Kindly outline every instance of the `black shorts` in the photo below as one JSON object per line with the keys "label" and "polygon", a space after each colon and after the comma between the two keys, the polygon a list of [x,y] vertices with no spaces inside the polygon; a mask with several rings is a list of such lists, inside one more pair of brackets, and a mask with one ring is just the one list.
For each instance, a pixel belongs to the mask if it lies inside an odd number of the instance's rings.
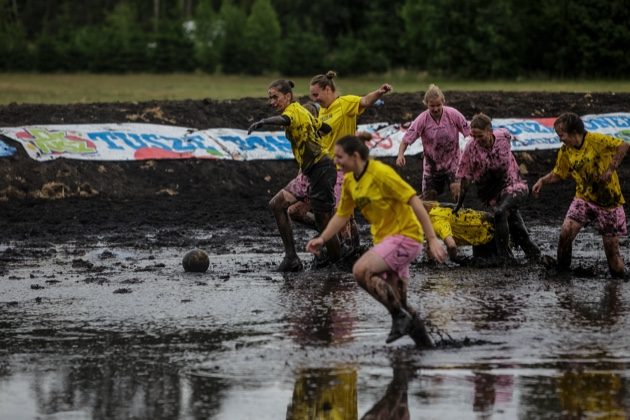
{"label": "black shorts", "polygon": [[320,212],[333,213],[335,206],[334,190],[337,174],[336,167],[330,158],[324,157],[318,162],[311,166],[304,174],[308,177],[310,182],[309,199],[314,212]]}

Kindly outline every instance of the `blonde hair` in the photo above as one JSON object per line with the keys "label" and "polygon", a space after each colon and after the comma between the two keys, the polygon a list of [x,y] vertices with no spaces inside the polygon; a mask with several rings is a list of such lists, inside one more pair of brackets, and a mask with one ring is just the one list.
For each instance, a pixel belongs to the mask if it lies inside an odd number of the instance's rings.
{"label": "blonde hair", "polygon": [[438,86],[434,84],[430,84],[426,92],[425,93],[423,101],[424,105],[428,105],[428,101],[435,99],[440,99],[444,105],[445,101],[445,98],[442,92]]}

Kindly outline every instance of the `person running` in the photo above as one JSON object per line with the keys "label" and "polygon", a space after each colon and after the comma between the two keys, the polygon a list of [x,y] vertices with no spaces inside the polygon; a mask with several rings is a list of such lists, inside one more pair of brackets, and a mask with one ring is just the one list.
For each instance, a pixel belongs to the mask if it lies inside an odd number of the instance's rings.
{"label": "person running", "polygon": [[335,162],[345,171],[340,202],[337,211],[322,233],[307,243],[307,251],[317,254],[320,248],[343,228],[357,207],[365,218],[370,223],[374,246],[360,257],[353,266],[353,275],[358,284],[387,309],[392,317],[392,328],[385,342],[390,343],[409,333],[416,343],[426,346],[432,345],[423,323],[407,303],[407,284],[409,277],[409,264],[421,253],[424,234],[426,234],[429,251],[437,262],[444,262],[446,253],[434,232],[428,215],[414,189],[407,183],[389,166],[381,162],[369,159],[369,150],[362,140],[355,136],[347,136],[337,141],[335,148]]}
{"label": "person running", "polygon": [[[357,119],[366,109],[371,107],[384,95],[392,91],[392,86],[386,83],[381,85],[378,89],[363,96],[351,95],[339,95],[335,81],[337,74],[331,70],[324,74],[320,74],[313,77],[310,82],[310,93],[311,99],[320,105],[319,119],[333,128],[329,133],[322,136],[323,146],[328,155],[334,158],[334,147],[337,140],[343,137],[356,134],[357,128]],[[343,230],[341,235],[350,248],[349,253],[356,253],[360,248],[360,241],[358,229],[353,217],[349,221],[347,227]],[[339,202],[344,174],[338,167],[335,189],[336,204]]]}
{"label": "person running", "polygon": [[456,176],[461,183],[461,191],[457,205],[454,211],[456,213],[462,205],[470,182],[476,182],[478,196],[486,204],[492,207],[494,211],[495,237],[498,256],[502,263],[514,262],[514,257],[509,245],[511,235],[515,244],[521,247],[530,261],[540,261],[540,250],[531,240],[527,229],[518,208],[527,199],[529,190],[525,181],[521,178],[518,165],[514,156],[511,151],[511,134],[503,128],[493,130],[491,119],[486,115],[481,113],[474,116],[471,122],[471,133],[472,139],[466,146],[461,156]]}
{"label": "person running", "polygon": [[496,246],[494,242],[494,227],[493,218],[489,213],[472,209],[461,209],[454,214],[453,210],[454,206],[448,203],[442,203],[422,200],[427,211],[436,235],[445,243],[450,260],[460,264],[466,263],[466,259],[458,253],[458,246],[473,246],[473,257],[486,258],[496,255]]}
{"label": "person running", "polygon": [[445,106],[445,97],[438,86],[431,84],[425,93],[423,103],[428,109],[419,114],[407,130],[399,147],[396,164],[402,168],[406,165],[405,150],[420,137],[423,148],[423,165],[422,198],[426,200],[434,200],[448,187],[454,200],[459,199],[460,185],[456,180],[456,173],[460,156],[459,133],[462,133],[466,137],[470,135],[470,127],[465,117],[454,108]]}
{"label": "person running", "polygon": [[554,123],[554,128],[562,143],[554,168],[544,176],[537,180],[532,189],[534,196],[538,197],[544,185],[558,182],[571,176],[576,184],[576,194],[567,212],[562,226],[558,243],[557,256],[558,267],[563,270],[570,269],[572,254],[572,244],[582,227],[594,223],[603,240],[604,249],[610,272],[613,277],[628,279],[623,258],[620,252],[619,237],[627,235],[626,219],[623,205],[625,201],[621,191],[617,170],[629,149],[630,145],[617,138],[603,134],[586,131],[583,122],[577,114],[568,112],[560,115]]}
{"label": "person running", "polygon": [[[262,119],[252,124],[248,130],[248,134],[266,125],[284,126],[287,139],[290,141],[293,153],[300,170],[308,180],[309,188],[308,195],[313,211],[316,223],[320,231],[326,226],[332,215],[335,203],[334,194],[334,188],[336,177],[336,171],[333,162],[323,150],[320,141],[319,132],[330,132],[330,126],[317,120],[301,105],[295,101],[292,90],[294,83],[289,80],[280,79],[271,83],[268,88],[269,104],[282,115]],[[269,204],[277,223],[285,250],[285,255],[277,270],[282,272],[303,270],[303,265],[296,252],[291,224],[287,211],[288,207],[296,201],[295,197],[282,188],[271,200]],[[340,252],[338,238],[330,238],[326,245],[329,255],[338,259]]]}

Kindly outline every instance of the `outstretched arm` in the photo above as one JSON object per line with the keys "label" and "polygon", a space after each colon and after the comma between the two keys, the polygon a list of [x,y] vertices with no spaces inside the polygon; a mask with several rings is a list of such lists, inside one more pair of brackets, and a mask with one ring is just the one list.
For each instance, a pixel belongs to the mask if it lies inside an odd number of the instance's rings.
{"label": "outstretched arm", "polygon": [[317,237],[309,241],[306,246],[306,250],[311,253],[318,255],[321,247],[344,227],[349,219],[349,217],[342,217],[335,214],[330,220],[325,228],[321,234]]}
{"label": "outstretched arm", "polygon": [[403,142],[400,143],[398,154],[396,162],[397,166],[402,167],[406,166],[406,160],[404,154],[407,148],[408,148],[408,144],[403,141]]}
{"label": "outstretched arm", "polygon": [[532,188],[532,193],[534,197],[538,197],[543,185],[555,183],[560,181],[563,179],[553,171],[540,178],[537,181]]}
{"label": "outstretched arm", "polygon": [[359,110],[371,107],[376,101],[386,94],[392,91],[393,87],[389,84],[385,83],[376,90],[367,94],[360,99]]}
{"label": "outstretched arm", "polygon": [[462,206],[464,202],[470,183],[470,181],[466,179],[461,179],[460,184],[459,194],[457,203],[454,209],[453,210],[453,214],[456,214]]}
{"label": "outstretched arm", "polygon": [[446,260],[446,252],[442,246],[434,230],[427,212],[420,198],[415,194],[409,201],[408,203],[412,208],[422,227],[425,234],[429,249],[430,255],[437,261],[441,263]]}
{"label": "outstretched arm", "polygon": [[281,115],[262,119],[252,124],[248,129],[248,136],[254,130],[261,128],[266,125],[289,126],[291,122],[289,118],[285,116]]}

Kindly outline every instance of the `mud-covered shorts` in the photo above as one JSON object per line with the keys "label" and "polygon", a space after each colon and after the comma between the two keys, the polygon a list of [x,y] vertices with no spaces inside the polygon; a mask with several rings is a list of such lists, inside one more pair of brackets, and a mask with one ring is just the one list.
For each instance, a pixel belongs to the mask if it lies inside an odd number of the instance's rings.
{"label": "mud-covered shorts", "polygon": [[337,174],[336,167],[330,158],[326,156],[309,168],[305,175],[308,179],[310,185],[309,196],[311,206],[314,212],[333,213],[335,206],[334,188],[336,182]]}
{"label": "mud-covered shorts", "polygon": [[423,173],[422,186],[422,197],[426,199],[426,194],[432,191],[435,191],[437,195],[442,195],[441,194],[450,189],[450,184],[454,183],[456,179],[455,173],[450,171],[444,172],[427,172]]}
{"label": "mud-covered shorts", "polygon": [[283,189],[293,195],[297,200],[301,201],[308,202],[310,183],[308,177],[300,171],[297,176],[288,183]]}
{"label": "mud-covered shorts", "polygon": [[404,235],[393,235],[388,237],[370,249],[375,253],[385,260],[386,264],[390,267],[391,271],[395,272],[400,278],[409,279],[410,274],[409,269],[410,265],[422,251],[422,244]]}
{"label": "mud-covered shorts", "polygon": [[619,206],[614,208],[604,208],[580,198],[574,198],[565,217],[571,219],[583,226],[589,225],[594,222],[599,233],[603,236],[621,236],[627,234],[626,218],[623,206]]}

